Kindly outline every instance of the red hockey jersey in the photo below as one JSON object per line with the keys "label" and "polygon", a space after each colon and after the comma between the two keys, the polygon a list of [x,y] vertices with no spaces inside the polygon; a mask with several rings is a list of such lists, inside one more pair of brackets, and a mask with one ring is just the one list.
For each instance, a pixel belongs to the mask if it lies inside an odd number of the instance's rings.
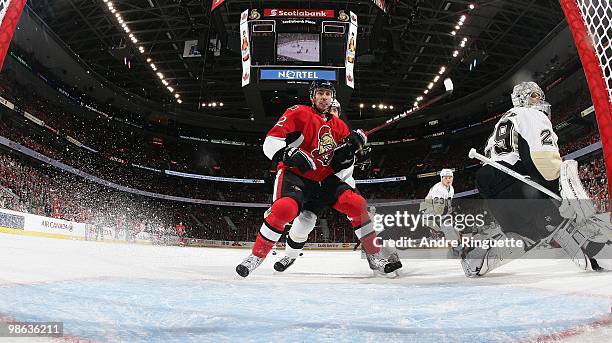
{"label": "red hockey jersey", "polygon": [[[273,128],[266,135],[285,139],[287,144],[298,147],[312,156],[316,153],[321,153],[335,148],[342,140],[350,134],[347,124],[339,118],[332,116],[326,120],[315,110],[311,106],[301,105],[295,105],[285,111]],[[300,172],[297,167],[290,168],[290,171],[305,178],[315,181],[321,181],[335,172],[330,166],[333,153],[314,159],[316,166],[316,170],[310,170],[305,173]],[[283,167],[282,163],[278,166]]]}

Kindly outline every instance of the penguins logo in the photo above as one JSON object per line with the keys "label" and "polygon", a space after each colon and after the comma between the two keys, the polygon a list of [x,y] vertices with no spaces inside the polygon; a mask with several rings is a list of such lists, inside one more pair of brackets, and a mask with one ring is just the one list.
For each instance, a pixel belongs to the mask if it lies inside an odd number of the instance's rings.
{"label": "penguins logo", "polygon": [[[330,126],[324,125],[319,129],[318,136],[318,142],[317,147],[310,153],[314,155],[315,153],[320,154],[330,150],[333,150],[337,145],[333,138]],[[334,153],[330,153],[330,154],[323,156],[317,158],[323,166],[328,166],[330,163]]]}

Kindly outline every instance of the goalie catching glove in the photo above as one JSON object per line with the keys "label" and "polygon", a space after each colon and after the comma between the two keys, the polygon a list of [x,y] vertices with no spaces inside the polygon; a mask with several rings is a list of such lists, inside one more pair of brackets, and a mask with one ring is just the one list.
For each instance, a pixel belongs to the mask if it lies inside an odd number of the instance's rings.
{"label": "goalie catching glove", "polygon": [[311,156],[302,150],[298,148],[292,147],[285,147],[283,154],[283,163],[289,167],[296,167],[303,173],[304,173],[310,170],[316,170],[316,165],[314,161]]}
{"label": "goalie catching glove", "polygon": [[351,131],[350,135],[344,139],[341,143],[341,147],[336,150],[332,159],[331,165],[334,170],[338,171],[350,167],[354,162],[356,152],[362,149],[367,142],[367,136],[364,131],[359,129]]}

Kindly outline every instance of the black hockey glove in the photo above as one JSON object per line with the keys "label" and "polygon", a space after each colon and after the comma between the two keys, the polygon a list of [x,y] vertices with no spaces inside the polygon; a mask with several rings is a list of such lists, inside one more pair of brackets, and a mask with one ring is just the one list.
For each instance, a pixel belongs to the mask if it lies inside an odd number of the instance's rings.
{"label": "black hockey glove", "polygon": [[370,155],[371,151],[371,147],[369,146],[364,146],[361,150],[356,153],[355,165],[356,169],[358,169],[362,171],[368,170],[371,166],[371,159]]}
{"label": "black hockey glove", "polygon": [[305,152],[298,148],[292,147],[285,147],[283,155],[283,163],[289,167],[296,167],[303,173],[304,173],[310,170],[316,170],[316,165],[313,159]]}
{"label": "black hockey glove", "polygon": [[355,155],[357,151],[361,150],[367,141],[367,137],[362,130],[353,130],[348,137],[345,138],[341,143],[342,146],[335,151],[332,160],[331,165],[334,170],[337,171],[348,168],[353,164],[355,159]]}

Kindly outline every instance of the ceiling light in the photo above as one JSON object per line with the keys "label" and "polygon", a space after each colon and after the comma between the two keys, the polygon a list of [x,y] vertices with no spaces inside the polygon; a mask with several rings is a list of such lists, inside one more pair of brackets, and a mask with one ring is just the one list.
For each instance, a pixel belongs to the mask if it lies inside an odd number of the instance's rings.
{"label": "ceiling light", "polygon": [[422,98],[424,97],[420,96],[416,98],[416,101],[420,101],[424,99]]}
{"label": "ceiling light", "polygon": [[216,102],[212,102],[212,107],[216,107],[217,105],[217,103]]}
{"label": "ceiling light", "polygon": [[182,104],[182,100],[181,99],[177,99],[177,102],[180,104]]}
{"label": "ceiling light", "polygon": [[174,92],[174,88],[170,86],[167,87],[167,88],[171,93]]}
{"label": "ceiling light", "polygon": [[452,35],[456,35],[456,31],[452,31],[451,34]]}
{"label": "ceiling light", "polygon": [[428,94],[429,90],[427,88],[425,91],[424,89],[424,94]]}
{"label": "ceiling light", "polygon": [[457,24],[455,27],[456,30],[459,30],[460,28],[459,24],[458,26]]}
{"label": "ceiling light", "polygon": [[463,21],[461,22],[465,21],[466,17],[466,15],[462,15],[460,18],[460,21]]}
{"label": "ceiling light", "polygon": [[220,101],[219,106],[223,107],[225,105],[223,104],[225,103],[221,102]]}
{"label": "ceiling light", "polygon": [[147,58],[146,61],[148,63],[152,62],[151,61],[151,58]]}
{"label": "ceiling light", "polygon": [[378,107],[380,108],[378,109],[383,109],[384,107],[385,106],[381,103],[381,105],[380,103]]}
{"label": "ceiling light", "polygon": [[376,107],[375,103],[374,105],[373,103],[372,108],[375,109]]}
{"label": "ceiling light", "polygon": [[178,93],[173,96],[178,99],[180,96]]}
{"label": "ceiling light", "polygon": [[428,89],[432,89],[434,84],[432,83],[434,82],[430,82],[427,87]]}
{"label": "ceiling light", "polygon": [[440,69],[439,74],[443,74],[444,73],[446,69],[445,66],[442,66]]}
{"label": "ceiling light", "polygon": [[473,10],[475,7],[475,5],[474,4],[470,4],[469,7],[469,9]]}
{"label": "ceiling light", "polygon": [[162,83],[166,86],[168,86],[169,83],[165,80],[162,80]]}
{"label": "ceiling light", "polygon": [[384,109],[388,109],[388,106],[386,105],[385,104]]}
{"label": "ceiling light", "polygon": [[160,72],[155,73],[157,74],[157,75],[160,79],[164,79],[164,75]]}
{"label": "ceiling light", "polygon": [[364,104],[362,103],[360,103],[359,107],[362,108],[364,108]]}
{"label": "ceiling light", "polygon": [[433,81],[434,83],[438,81],[440,77],[440,76],[437,75],[437,77],[436,75]]}
{"label": "ceiling light", "polygon": [[418,106],[418,102],[414,102],[413,106],[416,107]]}
{"label": "ceiling light", "polygon": [[392,110],[395,108],[393,107],[395,106],[391,105],[388,107]]}

